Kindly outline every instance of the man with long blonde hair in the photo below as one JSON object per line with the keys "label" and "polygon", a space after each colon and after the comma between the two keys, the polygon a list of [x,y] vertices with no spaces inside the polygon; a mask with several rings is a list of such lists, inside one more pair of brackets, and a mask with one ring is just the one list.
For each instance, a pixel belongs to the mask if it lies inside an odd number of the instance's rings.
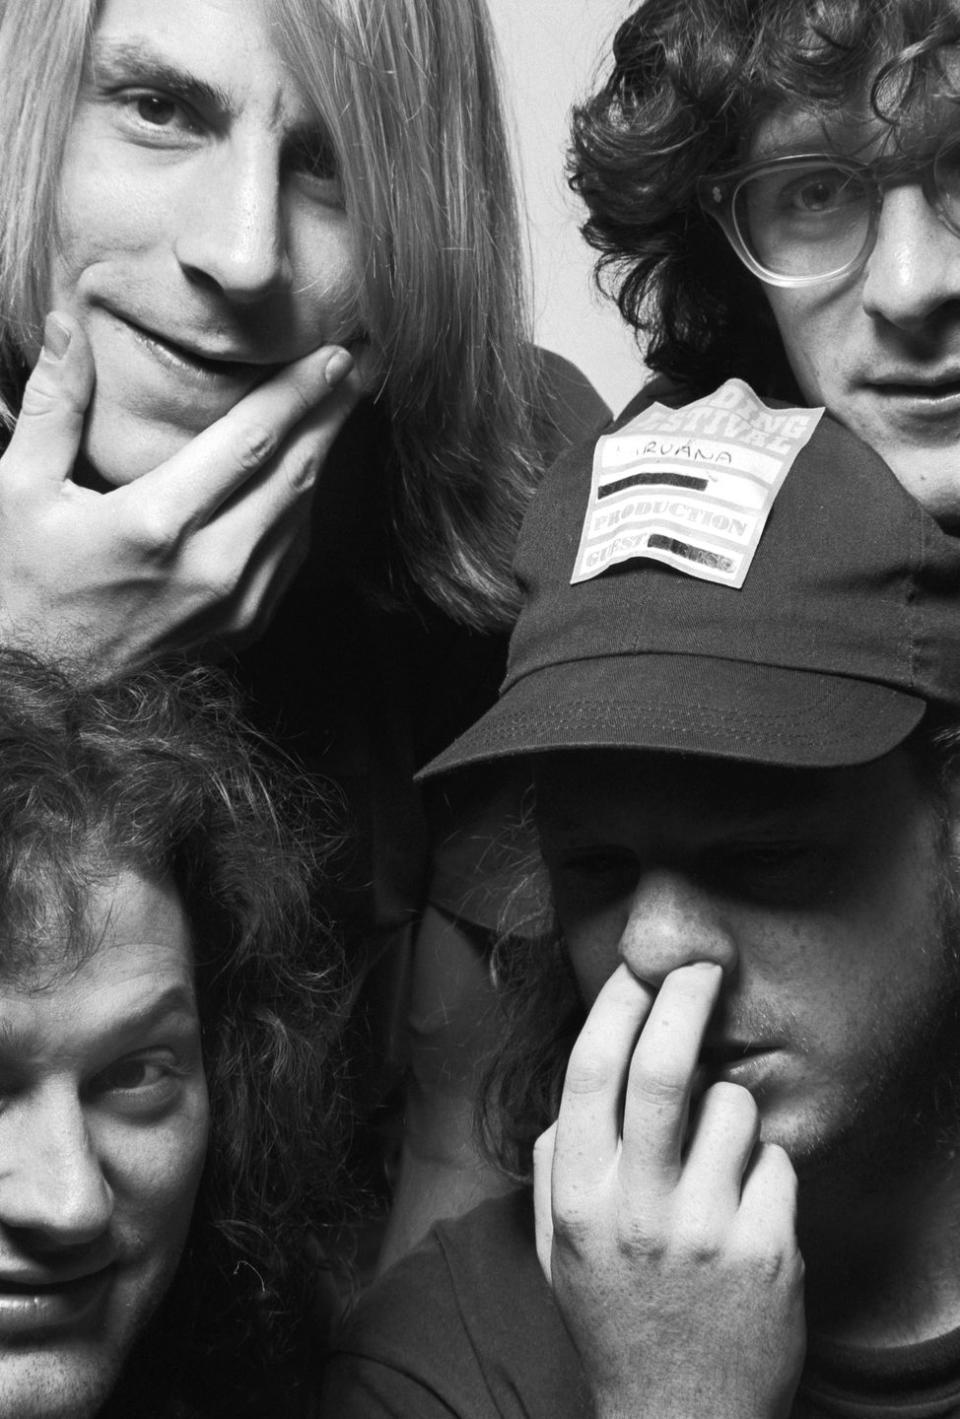
{"label": "man with long blonde hair", "polygon": [[431,895],[444,914],[426,918],[482,988],[483,961],[458,928],[461,869],[429,888],[430,837],[411,785],[412,770],[493,697],[515,601],[509,559],[520,516],[542,466],[572,432],[603,409],[583,383],[536,353],[525,338],[517,220],[483,0],[146,0],[3,0],[0,4],[0,127],[4,150],[0,200],[0,381],[11,437],[0,465],[0,635],[76,659],[93,677],[159,653],[242,649],[238,665],[261,721],[343,788],[356,831],[343,905],[366,960],[379,955],[393,964],[378,992],[387,1019],[403,1019],[404,952],[383,949],[408,936]]}

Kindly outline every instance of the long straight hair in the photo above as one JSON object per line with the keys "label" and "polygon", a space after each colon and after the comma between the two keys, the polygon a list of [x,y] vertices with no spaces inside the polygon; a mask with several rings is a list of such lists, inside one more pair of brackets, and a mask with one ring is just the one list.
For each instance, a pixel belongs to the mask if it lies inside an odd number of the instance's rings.
{"label": "long straight hair", "polygon": [[[515,591],[509,568],[517,527],[543,462],[542,397],[538,364],[527,337],[519,224],[485,0],[269,0],[277,46],[328,129],[341,167],[346,206],[360,258],[359,310],[371,345],[391,431],[389,512],[394,558],[402,577],[457,619],[478,628],[504,624],[513,616]],[[7,423],[14,419],[24,376],[24,350],[38,340],[47,297],[51,255],[56,250],[59,174],[99,0],[0,0],[0,123],[4,152],[0,183],[0,371]]]}

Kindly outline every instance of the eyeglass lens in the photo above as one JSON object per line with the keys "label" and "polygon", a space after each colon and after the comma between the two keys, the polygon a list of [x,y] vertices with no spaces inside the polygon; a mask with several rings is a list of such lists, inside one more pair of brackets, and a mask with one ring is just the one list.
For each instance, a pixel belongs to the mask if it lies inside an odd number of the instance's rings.
{"label": "eyeglass lens", "polygon": [[[820,157],[804,162],[776,165],[747,177],[734,194],[733,216],[741,241],[758,264],[772,274],[789,278],[813,278],[830,275],[855,265],[870,240],[875,188],[873,179],[865,172],[835,165]],[[945,223],[960,235],[960,138],[951,139],[940,148],[932,164],[937,207]]]}
{"label": "eyeglass lens", "polygon": [[733,215],[742,241],[759,265],[774,274],[787,277],[813,277],[829,274],[855,262],[869,238],[872,212],[872,187],[867,177],[819,159],[809,164],[772,168],[750,176],[739,185],[734,201]]}

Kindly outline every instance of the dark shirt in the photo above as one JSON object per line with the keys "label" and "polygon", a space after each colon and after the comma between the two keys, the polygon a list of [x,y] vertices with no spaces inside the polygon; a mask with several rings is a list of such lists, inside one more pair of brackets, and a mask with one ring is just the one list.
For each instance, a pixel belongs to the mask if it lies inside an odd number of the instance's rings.
{"label": "dark shirt", "polygon": [[[325,1419],[517,1419],[592,1419],[593,1411],[575,1351],[539,1267],[535,1251],[531,1196],[522,1191],[482,1205],[460,1220],[439,1224],[421,1247],[397,1264],[365,1295],[343,1332],[327,1370],[322,1410]],[[794,1419],[937,1419],[960,1415],[960,1334],[959,1330],[932,1342],[881,1351],[828,1345],[813,1339],[793,1413]]]}

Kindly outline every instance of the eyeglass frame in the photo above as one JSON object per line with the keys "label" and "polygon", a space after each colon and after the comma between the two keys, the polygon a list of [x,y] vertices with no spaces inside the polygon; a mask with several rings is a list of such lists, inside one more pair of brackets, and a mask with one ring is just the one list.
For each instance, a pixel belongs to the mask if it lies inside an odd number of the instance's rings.
{"label": "eyeglass frame", "polygon": [[[936,175],[937,164],[946,150],[960,147],[960,134],[954,132],[924,156],[892,155],[866,162],[822,152],[783,155],[757,160],[719,174],[701,176],[697,182],[697,196],[702,209],[719,224],[735,253],[745,266],[765,284],[783,288],[801,288],[839,280],[857,271],[864,265],[875,245],[884,193],[891,186],[919,181],[927,203],[945,228],[960,238],[960,218],[955,223],[946,213]],[[753,256],[740,232],[733,206],[745,181],[762,173],[812,163],[827,163],[830,167],[862,179],[870,200],[867,229],[862,246],[854,258],[832,271],[812,276],[787,276],[770,271]]]}

